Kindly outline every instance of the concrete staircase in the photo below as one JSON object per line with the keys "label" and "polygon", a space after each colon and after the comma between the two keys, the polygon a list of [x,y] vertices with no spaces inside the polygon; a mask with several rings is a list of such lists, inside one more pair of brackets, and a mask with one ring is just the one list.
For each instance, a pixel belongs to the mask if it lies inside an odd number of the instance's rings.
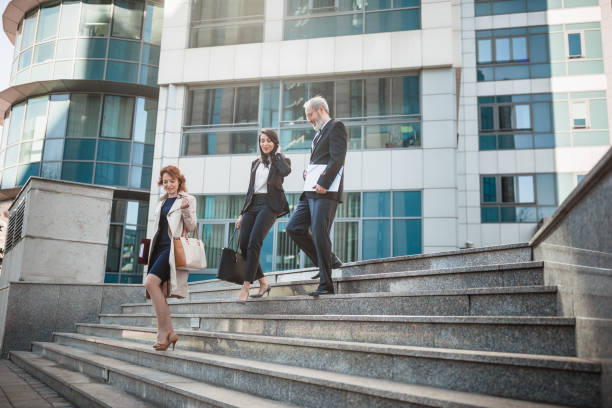
{"label": "concrete staircase", "polygon": [[336,294],[313,299],[304,294],[315,287],[314,281],[305,280],[313,270],[281,272],[268,275],[274,286],[269,297],[236,305],[237,286],[214,280],[192,284],[190,300],[170,302],[174,325],[180,337],[176,351],[154,352],[156,320],[150,303],[124,304],[120,314],[102,314],[98,324],[78,324],[76,333],[55,333],[52,343],[34,342],[31,352],[11,352],[10,359],[81,406],[162,406],[167,407],[200,406],[243,407],[290,406],[315,407],[537,407],[554,406],[601,407],[601,363],[576,357],[575,318],[562,316],[556,287],[544,286],[544,263],[531,261],[531,248],[523,244],[385,259],[346,265],[335,273]]}

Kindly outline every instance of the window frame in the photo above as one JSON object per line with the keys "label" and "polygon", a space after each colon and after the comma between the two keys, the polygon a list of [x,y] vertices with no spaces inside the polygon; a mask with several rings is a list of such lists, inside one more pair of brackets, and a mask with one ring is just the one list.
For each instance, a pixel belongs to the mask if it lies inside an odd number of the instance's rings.
{"label": "window frame", "polygon": [[[570,116],[569,114],[570,120],[570,129],[589,129],[591,124],[590,117],[590,108],[589,99],[585,99],[579,98],[581,99],[573,99],[569,100],[569,107],[568,105]],[[583,125],[575,125],[574,109],[574,105],[579,103],[583,103],[585,108],[585,118],[584,116],[585,124]]]}
{"label": "window frame", "polygon": [[[584,30],[571,30],[566,32],[566,41],[565,41],[567,49],[567,53],[566,53],[568,60],[584,59],[586,57],[585,50],[586,45],[585,42],[585,35]],[[570,54],[570,42],[569,37],[573,34],[578,34],[580,38],[580,54]]]}

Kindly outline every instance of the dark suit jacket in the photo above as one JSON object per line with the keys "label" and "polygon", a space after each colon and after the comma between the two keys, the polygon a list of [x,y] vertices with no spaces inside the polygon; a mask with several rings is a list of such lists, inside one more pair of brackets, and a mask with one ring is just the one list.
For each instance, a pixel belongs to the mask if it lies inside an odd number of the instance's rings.
{"label": "dark suit jacket", "polygon": [[[271,160],[270,169],[267,184],[267,198],[268,204],[274,211],[278,213],[277,217],[281,217],[289,212],[289,206],[284,192],[283,185],[284,178],[291,173],[291,160],[278,152]],[[261,158],[257,158],[252,163],[249,185],[244,205],[240,215],[244,214],[254,198],[254,186],[256,170],[258,166],[261,162]]]}
{"label": "dark suit jacket", "polygon": [[[326,167],[316,183],[328,190],[341,168],[344,166],[348,143],[348,138],[346,128],[342,122],[332,119],[327,123],[312,150],[310,160],[310,164],[325,164]],[[319,194],[309,191],[303,193],[301,199],[305,197],[310,198],[324,198],[333,199],[342,202],[344,171],[343,171],[338,192],[328,192],[325,194]]]}

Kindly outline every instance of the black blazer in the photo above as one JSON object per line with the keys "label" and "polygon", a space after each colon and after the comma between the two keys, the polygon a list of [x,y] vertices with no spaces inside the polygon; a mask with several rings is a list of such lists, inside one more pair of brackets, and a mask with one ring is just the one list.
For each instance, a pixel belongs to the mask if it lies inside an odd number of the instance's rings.
{"label": "black blazer", "polygon": [[[291,161],[281,153],[277,153],[271,159],[270,169],[267,184],[267,193],[266,195],[268,204],[274,211],[278,213],[277,217],[281,217],[289,212],[289,206],[284,192],[283,185],[284,178],[291,173]],[[261,162],[261,158],[257,158],[252,163],[249,185],[244,205],[240,215],[244,214],[247,210],[253,199],[254,193],[254,185],[256,170],[258,166]]]}
{"label": "black blazer", "polygon": [[[326,167],[316,183],[328,190],[340,170],[344,165],[348,144],[348,137],[346,129],[343,123],[332,118],[325,126],[322,131],[311,152],[310,164],[325,164]],[[322,195],[309,191],[304,193],[301,198],[305,196],[308,198],[327,198],[336,200],[342,202],[344,171],[343,172],[341,178],[338,192],[328,192]]]}

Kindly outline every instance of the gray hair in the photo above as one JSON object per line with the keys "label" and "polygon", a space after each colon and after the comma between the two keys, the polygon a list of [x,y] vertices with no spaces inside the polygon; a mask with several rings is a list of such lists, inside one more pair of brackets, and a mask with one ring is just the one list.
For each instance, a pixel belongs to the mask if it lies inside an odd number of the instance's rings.
{"label": "gray hair", "polygon": [[309,108],[314,109],[312,110],[318,111],[318,107],[323,107],[325,111],[329,114],[329,109],[327,101],[322,96],[318,95],[315,96],[304,103],[303,107],[305,110]]}

